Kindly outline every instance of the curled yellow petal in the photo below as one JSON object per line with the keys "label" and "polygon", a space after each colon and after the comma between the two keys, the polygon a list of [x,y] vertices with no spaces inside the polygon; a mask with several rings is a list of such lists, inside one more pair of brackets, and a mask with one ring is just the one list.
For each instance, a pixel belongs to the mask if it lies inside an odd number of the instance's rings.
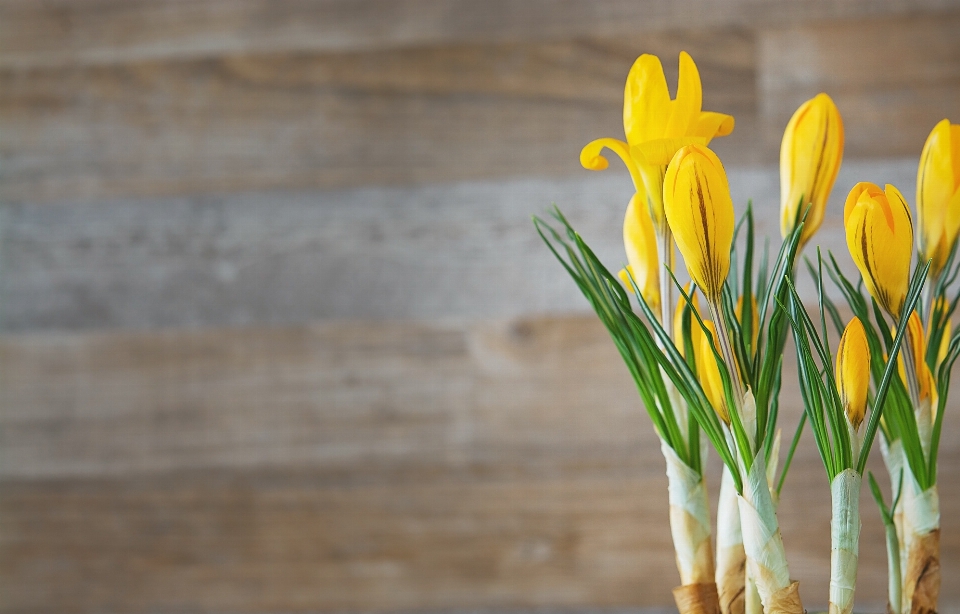
{"label": "curled yellow petal", "polygon": [[842,159],[844,144],[844,132],[842,119],[836,106],[828,95],[821,93],[799,106],[786,127],[781,145],[780,162],[781,197],[781,233],[785,239],[806,214],[800,241],[802,247],[821,225],[829,195],[837,178]]}
{"label": "curled yellow petal", "polygon": [[664,185],[664,205],[665,215],[691,278],[702,290],[707,300],[716,304],[729,271],[731,247],[735,222],[734,211],[726,175],[719,158],[708,148],[697,145],[690,145],[681,149],[674,157],[667,170]]}
{"label": "curled yellow petal", "polygon": [[[688,304],[685,298],[682,295],[679,299],[675,312],[673,337],[676,345],[680,353],[685,356],[685,350],[683,324],[682,316]],[[696,356],[699,351],[700,339],[702,335],[702,331],[696,318],[691,312],[691,322],[690,337],[691,345],[694,349]],[[695,291],[690,295],[692,284],[689,283],[684,286],[684,292],[690,296],[692,310],[700,314],[700,309],[698,296]]]}
{"label": "curled yellow petal", "polygon": [[847,198],[844,211],[844,223],[848,248],[869,292],[885,310],[895,318],[899,317],[907,291],[913,247],[913,228],[909,208],[901,193],[889,183],[884,191],[874,184],[863,182],[854,186]]}
{"label": "curled yellow petal", "polygon": [[714,349],[718,347],[716,343],[717,332],[712,322],[704,321],[705,326],[713,336],[713,349],[711,345],[711,336],[701,333],[701,337],[696,361],[699,379],[705,394],[719,417],[726,423],[730,424],[730,417],[726,402],[721,374]]}
{"label": "curled yellow petal", "polygon": [[932,260],[931,274],[934,278],[939,275],[960,232],[960,125],[953,125],[945,118],[934,127],[927,139],[921,154],[917,178],[917,244],[922,261]]}
{"label": "curled yellow petal", "polygon": [[855,317],[847,324],[839,343],[836,356],[835,377],[842,406],[854,430],[858,430],[865,416],[870,379],[870,352],[864,328],[860,320]]}
{"label": "curled yellow petal", "polygon": [[580,155],[581,165],[588,170],[600,171],[608,168],[610,162],[602,154],[602,150],[606,148],[612,151],[620,157],[630,174],[637,191],[644,190],[644,184],[638,168],[632,157],[627,143],[613,138],[602,138],[592,141],[582,148]]}
{"label": "curled yellow petal", "polygon": [[[660,311],[659,271],[656,238],[652,221],[650,217],[642,194],[636,193],[629,202],[624,219],[623,230],[624,245],[629,265],[636,283],[644,299],[655,313]],[[631,284],[626,284],[626,288],[631,288]]]}

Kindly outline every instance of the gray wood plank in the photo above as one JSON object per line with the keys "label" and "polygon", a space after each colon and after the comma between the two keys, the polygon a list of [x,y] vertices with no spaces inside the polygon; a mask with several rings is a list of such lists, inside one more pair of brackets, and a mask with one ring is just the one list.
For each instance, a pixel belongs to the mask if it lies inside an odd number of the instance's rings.
{"label": "gray wood plank", "polygon": [[472,42],[510,42],[600,36],[621,37],[658,30],[706,27],[744,27],[785,24],[814,19],[854,18],[881,15],[904,15],[922,11],[943,11],[960,6],[952,0],[795,0],[784,2],[749,0],[685,0],[680,2],[617,0],[495,0],[479,4],[465,0],[207,0],[187,2],[180,0],[147,1],[101,0],[4,0],[0,5],[0,65],[25,67],[88,63],[117,63],[156,58],[212,57],[227,54],[300,51],[332,51]]}
{"label": "gray wood plank", "polygon": [[[551,203],[557,203],[612,269],[624,263],[621,240],[622,215],[631,190],[625,171],[614,166],[601,174],[581,170],[572,179],[471,182],[407,188],[370,188],[308,192],[267,192],[185,198],[9,205],[2,210],[0,289],[3,327],[9,331],[181,327],[294,323],[326,318],[415,318],[510,317],[527,313],[583,311],[589,307],[535,233],[529,216],[544,213]],[[847,259],[841,224],[842,204],[848,189],[859,180],[895,183],[912,200],[916,169],[913,159],[845,164],[842,170],[818,242]],[[739,212],[753,197],[759,233],[779,242],[779,187],[775,168],[730,168],[731,189]]]}
{"label": "gray wood plank", "polygon": [[579,148],[594,138],[622,135],[623,82],[632,62],[642,51],[663,55],[671,80],[675,82],[678,53],[685,48],[701,59],[707,108],[737,115],[742,126],[719,147],[724,154],[741,162],[755,158],[752,133],[756,111],[754,36],[741,31],[714,30],[576,41],[459,45],[434,48],[330,54],[289,54],[226,56],[185,61],[144,61],[115,65],[0,70],[0,200],[7,203],[231,192],[276,188],[301,189],[378,184],[405,184],[495,177],[564,176],[577,173]]}
{"label": "gray wood plank", "polygon": [[[4,612],[299,611],[388,610],[496,607],[665,606],[676,577],[670,550],[662,457],[626,370],[600,323],[590,316],[438,325],[362,322],[190,332],[7,335],[0,344],[0,587]],[[829,489],[820,461],[809,437],[800,444],[779,510],[790,563],[808,608],[824,605],[829,557]],[[960,429],[947,420],[941,452],[943,606],[960,603],[960,513]],[[885,570],[882,530],[868,494],[864,493],[858,608],[874,610],[883,604]],[[781,425],[790,434],[800,410],[795,378],[786,376],[781,401]],[[716,494],[716,463],[711,463],[711,489]],[[794,374],[789,350],[785,372]]]}

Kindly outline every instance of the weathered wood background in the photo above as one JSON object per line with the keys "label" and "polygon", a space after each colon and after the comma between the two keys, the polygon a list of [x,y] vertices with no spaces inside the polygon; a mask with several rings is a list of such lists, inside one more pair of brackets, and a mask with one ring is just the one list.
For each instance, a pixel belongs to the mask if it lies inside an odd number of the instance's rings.
{"label": "weathered wood background", "polygon": [[[780,131],[798,103],[822,90],[831,93],[845,117],[848,155],[819,242],[843,253],[839,202],[855,181],[891,182],[913,195],[917,157],[929,128],[945,116],[960,121],[960,2],[937,0],[656,1],[468,0],[0,0],[0,449],[0,612],[294,612],[665,607],[676,579],[667,529],[665,483],[659,447],[615,349],[530,227],[529,216],[559,203],[612,267],[622,262],[619,225],[630,187],[622,169],[593,174],[578,167],[578,149],[592,137],[621,135],[622,78],[639,52],[660,53],[672,81],[680,49],[691,51],[702,72],[707,108],[735,114],[738,129],[715,145],[728,167],[738,207],[753,197],[761,231],[776,239],[779,191],[776,167]],[[809,440],[796,459],[780,511],[792,569],[809,607],[824,606],[829,553],[828,484]],[[960,609],[960,428],[948,418],[942,453],[944,612]],[[886,582],[882,535],[872,501],[865,498],[858,610],[880,610]],[[795,384],[788,376],[782,420],[789,432],[800,414]]]}

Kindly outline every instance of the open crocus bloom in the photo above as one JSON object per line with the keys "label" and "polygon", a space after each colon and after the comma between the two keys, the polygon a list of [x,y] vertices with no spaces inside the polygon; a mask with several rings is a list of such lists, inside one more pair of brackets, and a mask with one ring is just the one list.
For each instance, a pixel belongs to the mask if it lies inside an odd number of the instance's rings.
{"label": "open crocus bloom", "polygon": [[707,145],[713,137],[729,135],[734,127],[734,117],[725,114],[702,111],[702,89],[698,69],[689,54],[681,51],[679,63],[679,79],[676,99],[671,99],[660,59],[654,55],[644,54],[636,60],[627,78],[624,97],[624,126],[626,142],[611,138],[598,139],[585,146],[580,155],[581,164],[589,170],[604,170],[609,162],[600,154],[604,147],[611,149],[623,159],[639,192],[641,185],[646,196],[651,218],[658,229],[665,225],[662,194],[666,166],[680,148],[688,144]]}
{"label": "open crocus bloom", "polygon": [[917,233],[918,249],[923,260],[932,260],[931,273],[934,277],[939,275],[960,232],[960,125],[952,125],[945,119],[936,125],[928,137],[921,154],[917,180]]}

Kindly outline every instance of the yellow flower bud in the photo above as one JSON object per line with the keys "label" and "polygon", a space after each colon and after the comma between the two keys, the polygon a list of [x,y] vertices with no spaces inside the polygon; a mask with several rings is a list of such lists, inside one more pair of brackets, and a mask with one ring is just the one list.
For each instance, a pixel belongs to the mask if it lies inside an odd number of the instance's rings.
{"label": "yellow flower bud", "polygon": [[[711,337],[701,332],[701,337],[696,362],[700,382],[705,394],[719,417],[726,423],[730,424],[730,418],[726,402],[721,374],[717,360],[711,345]],[[716,343],[717,332],[712,322],[704,321],[705,326],[713,336],[715,349],[719,347]]]}
{"label": "yellow flower bud", "polygon": [[904,353],[909,353],[916,370],[917,384],[920,401],[931,398],[937,388],[932,373],[926,363],[926,338],[920,317],[917,312],[912,312],[908,321],[907,329],[898,359],[898,367],[901,378],[907,383],[907,376],[905,368]]}
{"label": "yellow flower bud", "polygon": [[951,125],[948,119],[944,119],[936,125],[928,137],[921,154],[917,180],[917,236],[918,250],[923,261],[932,260],[931,274],[934,278],[939,275],[960,232],[960,125]]}
{"label": "yellow flower bud", "polygon": [[899,317],[907,293],[913,249],[913,231],[911,215],[907,204],[901,193],[893,185],[887,184],[885,191],[871,183],[862,182],[853,187],[847,198],[844,211],[844,223],[848,248],[869,292],[882,307],[895,318]]}
{"label": "yellow flower bud", "polygon": [[[680,296],[675,313],[673,337],[676,345],[680,353],[685,356],[685,345],[683,339],[683,322],[682,318],[684,310],[687,305],[687,300]],[[696,356],[699,351],[700,339],[702,335],[702,331],[696,318],[691,312],[691,321],[690,340]],[[689,283],[685,285],[684,290],[690,296],[692,305],[692,310],[699,314],[700,312],[699,301],[697,293],[690,294],[692,284]]]}
{"label": "yellow flower bud", "polygon": [[854,430],[858,430],[865,416],[870,379],[870,352],[864,328],[860,320],[855,317],[847,324],[838,346],[836,358],[835,377],[842,406]]}
{"label": "yellow flower bud", "polygon": [[730,252],[735,224],[734,211],[726,175],[719,158],[708,148],[690,144],[676,153],[668,168],[664,185],[665,213],[678,248],[685,261],[687,270],[693,280],[701,289],[709,302],[717,304],[730,267]]}
{"label": "yellow flower bud", "polygon": [[785,239],[806,214],[800,241],[802,247],[821,225],[829,195],[835,182],[841,164],[844,144],[844,132],[842,119],[836,106],[828,95],[821,93],[800,106],[787,125],[782,141],[780,159],[781,201],[781,234]]}
{"label": "yellow flower bud", "polygon": [[[660,312],[659,272],[656,239],[653,226],[642,195],[638,192],[631,198],[626,211],[623,227],[623,236],[625,249],[629,266],[635,281],[644,299],[654,312]],[[629,282],[624,285],[629,289],[633,288]]]}

